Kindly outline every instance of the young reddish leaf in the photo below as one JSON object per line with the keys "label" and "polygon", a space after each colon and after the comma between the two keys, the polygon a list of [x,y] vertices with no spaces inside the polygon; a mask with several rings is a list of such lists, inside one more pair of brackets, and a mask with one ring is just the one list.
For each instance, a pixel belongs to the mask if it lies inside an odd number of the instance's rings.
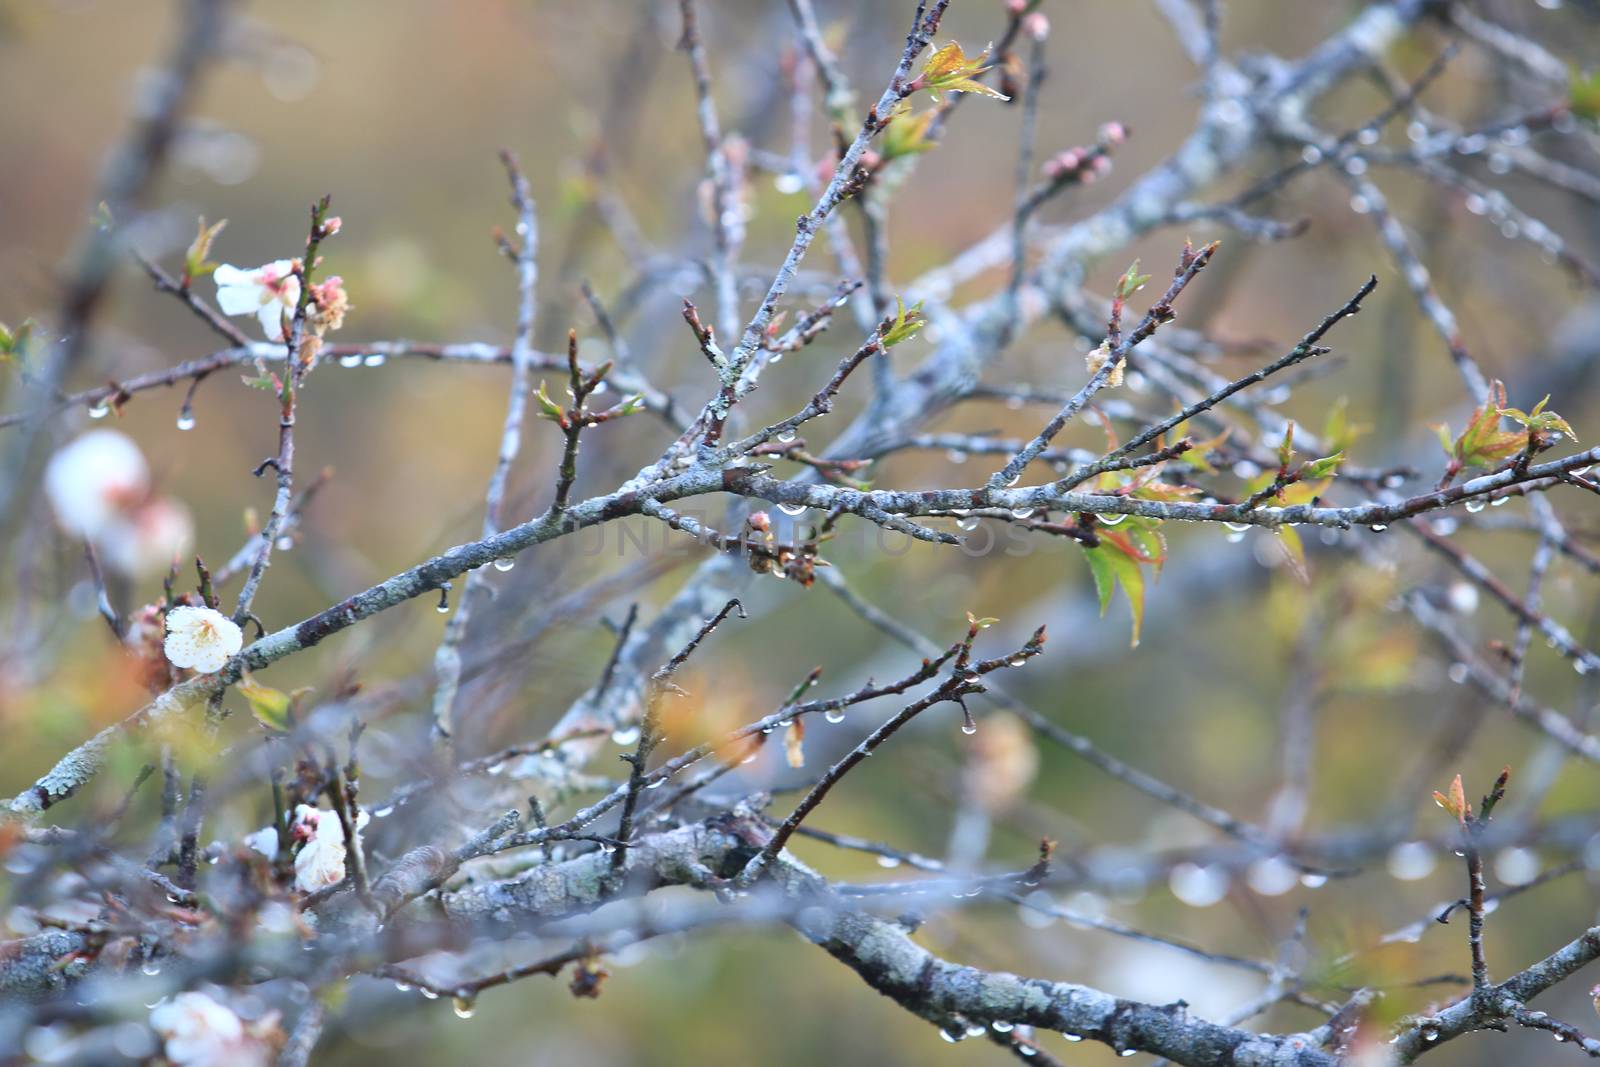
{"label": "young reddish leaf", "polygon": [[1465,466],[1490,467],[1520,451],[1526,443],[1526,435],[1499,430],[1499,424],[1506,402],[1504,386],[1501,381],[1491,383],[1488,397],[1483,406],[1476,410],[1468,426],[1449,450],[1457,462]]}
{"label": "young reddish leaf", "polygon": [[1464,788],[1461,775],[1457,774],[1450,785],[1448,795],[1435,791],[1432,795],[1439,806],[1457,818],[1458,822],[1465,824],[1467,815],[1470,814],[1470,806],[1465,798]]}
{"label": "young reddish leaf", "polygon": [[785,735],[785,750],[786,760],[789,766],[796,769],[803,768],[805,763],[803,744],[805,729],[803,719],[797,716],[790,723]]}
{"label": "young reddish leaf", "polygon": [[187,282],[209,274],[216,269],[217,264],[208,260],[211,248],[217,237],[227,224],[227,220],[223,219],[208,228],[205,218],[201,216],[198,221],[198,234],[186,251],[184,277]]}
{"label": "young reddish leaf", "polygon": [[940,92],[972,92],[1002,100],[1009,100],[1007,96],[973,79],[990,69],[984,64],[988,57],[987,51],[974,60],[968,60],[958,42],[951,42],[931,55],[919,77],[920,87],[928,89],[937,100]]}

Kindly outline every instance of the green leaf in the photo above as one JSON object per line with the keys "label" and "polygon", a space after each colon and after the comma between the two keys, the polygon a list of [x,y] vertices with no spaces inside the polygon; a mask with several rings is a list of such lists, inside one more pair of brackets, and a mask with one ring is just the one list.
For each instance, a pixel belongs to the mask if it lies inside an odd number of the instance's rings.
{"label": "green leaf", "polygon": [[1091,570],[1098,596],[1100,614],[1104,616],[1115,590],[1115,575],[1108,561],[1106,553],[1102,548],[1084,548],[1084,553]]}
{"label": "green leaf", "polygon": [[270,392],[278,392],[279,385],[272,376],[260,376],[256,377],[242,377],[241,381],[248,386]]}
{"label": "green leaf", "polygon": [[927,135],[938,109],[932,109],[913,115],[911,102],[903,100],[891,111],[882,141],[884,161],[920,154],[936,147],[935,142],[929,141]]}
{"label": "green leaf", "polygon": [[1150,280],[1151,276],[1147,274],[1142,275],[1137,272],[1141,261],[1136,258],[1132,265],[1119,279],[1115,292],[1116,299],[1125,300],[1130,297],[1140,289]]}
{"label": "green leaf", "polygon": [[267,728],[280,732],[285,732],[289,729],[288,715],[291,704],[291,697],[279,690],[257,683],[247,672],[235,686],[250,706],[253,716]]}
{"label": "green leaf", "polygon": [[1319,458],[1303,465],[1301,472],[1303,478],[1315,480],[1331,476],[1345,460],[1345,453],[1341,451],[1331,455]]}
{"label": "green leaf", "polygon": [[31,319],[26,319],[13,330],[0,322],[0,363],[14,363],[26,369],[28,361],[28,351],[34,324]]}
{"label": "green leaf", "polygon": [[1569,103],[1574,116],[1593,122],[1600,122],[1600,68],[1595,69],[1586,74],[1574,66],[1571,72],[1569,95]]}
{"label": "green leaf", "polygon": [[1122,549],[1111,541],[1112,534],[1101,532],[1102,544],[1096,547],[1083,549],[1097,589],[1101,616],[1105,614],[1116,586],[1120,582],[1132,615],[1131,647],[1139,645],[1144,607],[1145,579],[1138,560],[1128,552],[1132,545]]}
{"label": "green leaf", "polygon": [[1356,439],[1372,430],[1369,425],[1350,422],[1348,414],[1348,397],[1341,396],[1330,409],[1324,425],[1323,436],[1329,449],[1334,452],[1347,452]]}
{"label": "green leaf", "polygon": [[547,394],[547,385],[545,381],[541,381],[536,394],[536,398],[542,410],[542,416],[561,422],[565,416],[562,408]]}
{"label": "green leaf", "polygon": [[1111,552],[1109,556],[1110,565],[1122,586],[1124,595],[1128,601],[1132,617],[1132,629],[1130,647],[1137,647],[1140,642],[1144,605],[1145,585],[1144,576],[1137,562],[1123,553]]}
{"label": "green leaf", "polygon": [[1548,395],[1527,414],[1515,408],[1500,408],[1498,414],[1512,419],[1530,430],[1548,433],[1559,432],[1576,441],[1576,436],[1568,422],[1556,412],[1544,410],[1550,399]]}
{"label": "green leaf", "polygon": [[921,311],[922,305],[920,301],[908,309],[900,298],[897,298],[897,315],[880,334],[880,341],[885,348],[891,348],[914,336],[925,325],[926,320]]}
{"label": "green leaf", "polygon": [[1293,442],[1295,429],[1295,422],[1291,421],[1286,424],[1283,437],[1276,451],[1280,470],[1286,470],[1293,458],[1294,454]]}

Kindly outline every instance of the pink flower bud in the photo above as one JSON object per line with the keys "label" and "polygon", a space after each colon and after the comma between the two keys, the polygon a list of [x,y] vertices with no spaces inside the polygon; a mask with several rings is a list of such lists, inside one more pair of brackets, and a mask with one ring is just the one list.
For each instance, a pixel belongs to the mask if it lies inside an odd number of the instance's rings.
{"label": "pink flower bud", "polygon": [[1126,140],[1127,134],[1126,128],[1121,122],[1112,121],[1104,124],[1100,127],[1099,136],[1101,143],[1110,146],[1120,145]]}
{"label": "pink flower bud", "polygon": [[1043,41],[1049,36],[1049,19],[1042,12],[1033,12],[1024,18],[1021,31],[1034,41]]}
{"label": "pink flower bud", "polygon": [[342,219],[338,216],[333,216],[324,220],[322,227],[322,236],[326,237],[330,237],[338,233],[342,225]]}

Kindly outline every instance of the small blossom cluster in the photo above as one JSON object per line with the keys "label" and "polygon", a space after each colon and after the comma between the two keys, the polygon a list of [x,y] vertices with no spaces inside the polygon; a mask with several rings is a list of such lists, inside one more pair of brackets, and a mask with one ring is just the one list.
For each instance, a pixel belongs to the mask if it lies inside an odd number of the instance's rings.
{"label": "small blossom cluster", "polygon": [[1113,169],[1109,153],[1126,141],[1127,129],[1121,122],[1104,123],[1099,129],[1096,145],[1088,147],[1075,146],[1058,153],[1043,163],[1041,169],[1045,177],[1052,181],[1072,180],[1082,184],[1088,184],[1106,176]]}
{"label": "small blossom cluster", "polygon": [[165,1058],[176,1067],[266,1067],[274,1061],[282,1036],[276,1011],[248,1023],[234,1010],[206,992],[181,992],[156,1004],[150,1014],[150,1027],[163,1039]]}
{"label": "small blossom cluster", "polygon": [[45,489],[58,523],[65,532],[90,544],[106,566],[132,578],[165,571],[192,540],[193,528],[188,510],[180,503],[154,493],[148,464],[134,440],[117,431],[102,428],[88,432],[54,454],[45,472]]}
{"label": "small blossom cluster", "polygon": [[[301,296],[302,262],[296,259],[274,261],[256,268],[245,269],[225,264],[215,269],[218,307],[227,315],[255,314],[268,341],[286,342]],[[341,277],[335,275],[310,286],[305,318],[306,336],[302,342],[301,359],[312,362],[327,332],[341,328],[351,305]],[[337,232],[341,221],[334,217],[323,224],[324,237]]]}
{"label": "small blossom cluster", "polygon": [[[302,804],[296,807],[290,829],[290,838],[300,845],[294,860],[295,888],[305,894],[340,884],[346,876],[347,846],[343,829],[337,813]],[[268,827],[244,837],[244,845],[271,859],[275,859],[278,853],[278,837],[275,828]],[[357,829],[365,827],[370,815],[362,810],[357,817]]]}

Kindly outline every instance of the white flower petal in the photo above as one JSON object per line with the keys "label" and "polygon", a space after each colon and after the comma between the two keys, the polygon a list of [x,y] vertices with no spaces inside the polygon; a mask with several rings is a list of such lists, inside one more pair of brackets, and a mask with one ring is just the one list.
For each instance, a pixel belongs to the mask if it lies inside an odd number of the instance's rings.
{"label": "white flower petal", "polygon": [[214,269],[212,277],[219,287],[230,286],[253,285],[257,284],[253,271],[247,271],[229,264],[221,264]]}
{"label": "white flower petal", "polygon": [[237,316],[254,312],[270,296],[264,288],[252,285],[219,286],[217,293],[217,304],[224,314]]}
{"label": "white flower petal", "polygon": [[278,833],[274,827],[266,827],[242,837],[241,843],[269,859],[275,859],[278,851]]}
{"label": "white flower petal", "polygon": [[285,339],[283,327],[284,309],[283,305],[275,300],[262,304],[257,314],[266,340],[277,342]]}

